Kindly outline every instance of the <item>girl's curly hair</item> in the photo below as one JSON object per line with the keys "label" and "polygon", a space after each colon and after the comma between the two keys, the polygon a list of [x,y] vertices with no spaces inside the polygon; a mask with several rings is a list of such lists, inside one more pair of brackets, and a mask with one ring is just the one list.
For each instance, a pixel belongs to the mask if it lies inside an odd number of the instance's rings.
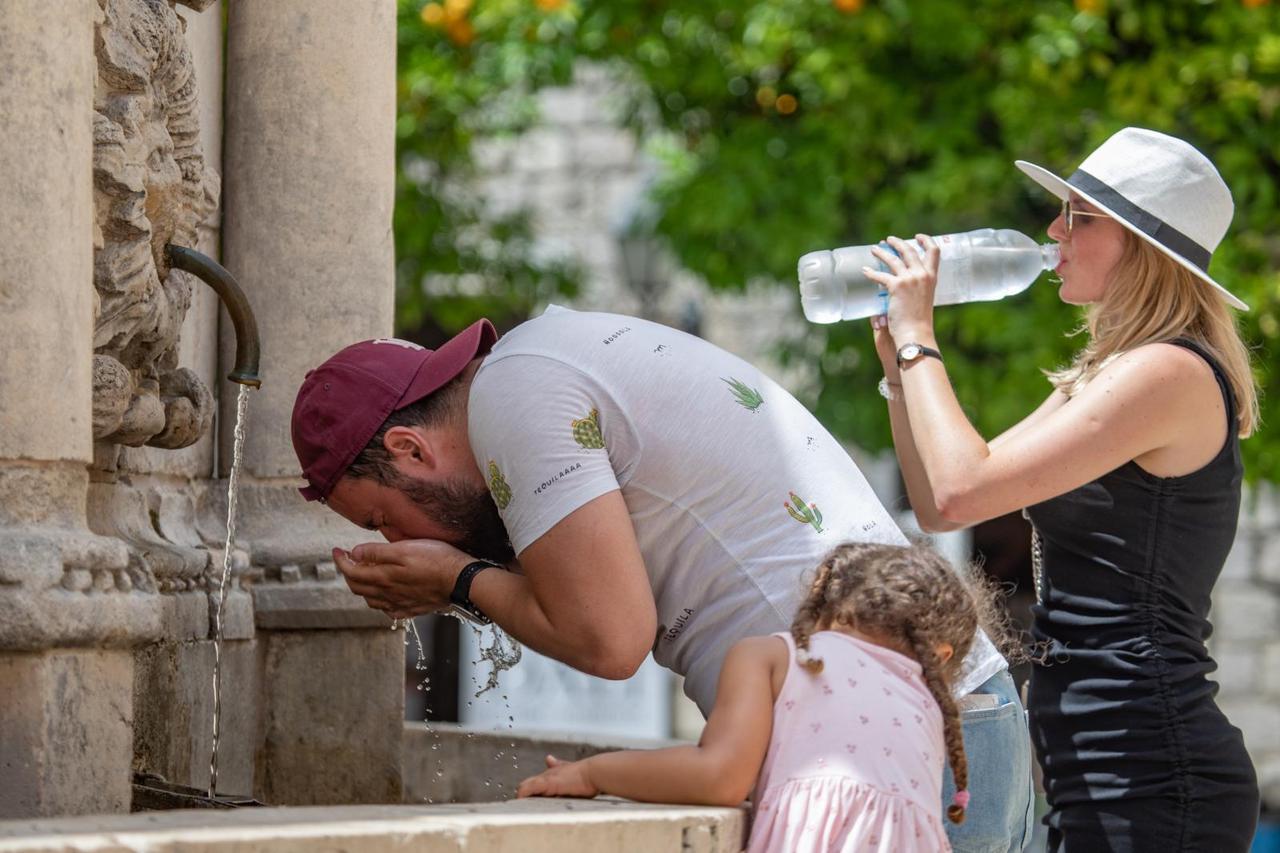
{"label": "girl's curly hair", "polygon": [[[994,587],[975,567],[960,572],[932,548],[922,544],[903,546],[848,542],[836,547],[822,562],[790,629],[804,667],[811,672],[821,672],[823,662],[808,655],[809,639],[813,632],[838,626],[852,627],[919,661],[926,684],[942,712],[945,740],[957,792],[967,790],[968,772],[958,709],[949,687],[972,643],[980,623],[998,644],[1003,645],[1008,634],[1007,618],[996,602]],[[958,802],[948,807],[948,817],[957,824],[964,820],[964,807]],[[945,664],[934,650],[945,643],[955,651]]]}

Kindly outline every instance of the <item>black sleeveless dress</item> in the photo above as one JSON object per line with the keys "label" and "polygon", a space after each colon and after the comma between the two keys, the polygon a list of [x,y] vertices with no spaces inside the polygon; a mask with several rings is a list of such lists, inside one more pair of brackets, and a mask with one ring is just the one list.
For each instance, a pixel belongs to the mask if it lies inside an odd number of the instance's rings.
{"label": "black sleeveless dress", "polygon": [[1130,462],[1073,491],[1028,508],[1040,548],[1038,591],[1032,634],[1047,656],[1034,667],[1029,692],[1030,726],[1048,797],[1050,850],[1070,853],[1128,851],[1229,853],[1248,850],[1260,815],[1256,775],[1240,734],[1213,702],[1218,686],[1205,677],[1217,667],[1208,654],[1210,594],[1232,545],[1238,520],[1242,467],[1232,391],[1219,365],[1195,342],[1171,341],[1197,353],[1212,366],[1229,413],[1228,438],[1215,458],[1201,469],[1181,477],[1159,478]]}

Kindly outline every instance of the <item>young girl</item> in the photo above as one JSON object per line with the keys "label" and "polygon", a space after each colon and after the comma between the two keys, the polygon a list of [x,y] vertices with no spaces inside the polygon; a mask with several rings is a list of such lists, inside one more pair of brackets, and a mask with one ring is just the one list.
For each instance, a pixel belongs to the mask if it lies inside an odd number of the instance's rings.
{"label": "young girl", "polygon": [[991,613],[985,587],[968,583],[938,554],[927,547],[845,543],[825,558],[788,634],[747,638],[731,648],[721,672],[715,704],[698,745],[657,750],[604,753],[573,763],[547,757],[548,770],[521,783],[517,796],[594,796],[604,793],[650,802],[737,805],[753,790],[754,819],[747,851],[950,851],[939,811],[944,758],[949,758],[958,792],[947,813],[952,822],[962,822],[968,801],[967,770],[957,709],[949,689],[949,680],[971,644],[981,613]]}

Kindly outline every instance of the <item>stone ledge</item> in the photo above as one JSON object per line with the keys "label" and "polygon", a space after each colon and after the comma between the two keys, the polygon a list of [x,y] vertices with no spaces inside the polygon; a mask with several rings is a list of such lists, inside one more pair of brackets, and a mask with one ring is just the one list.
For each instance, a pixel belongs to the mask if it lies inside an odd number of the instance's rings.
{"label": "stone ledge", "polygon": [[428,723],[406,722],[401,754],[405,802],[437,803],[481,802],[511,796],[521,780],[545,768],[544,756],[550,753],[564,760],[579,760],[601,752],[622,749],[650,749],[686,744],[689,742],[597,736],[575,736],[560,732],[545,732],[524,728],[493,731],[470,728],[456,723]]}
{"label": "stone ledge", "polygon": [[384,613],[369,608],[363,600],[351,593],[341,580],[326,582],[260,583],[251,586],[257,628],[268,630],[302,630],[356,628],[391,628],[391,621]]}
{"label": "stone ledge", "polygon": [[533,799],[499,803],[423,806],[361,806],[242,809],[222,812],[197,810],[49,820],[0,822],[0,853],[62,853],[66,851],[178,853],[248,853],[252,851],[344,851],[348,853],[388,853],[414,849],[415,853],[572,853],[678,851],[689,853],[740,853],[745,840],[746,818],[744,809],[653,805],[610,799],[583,800]]}

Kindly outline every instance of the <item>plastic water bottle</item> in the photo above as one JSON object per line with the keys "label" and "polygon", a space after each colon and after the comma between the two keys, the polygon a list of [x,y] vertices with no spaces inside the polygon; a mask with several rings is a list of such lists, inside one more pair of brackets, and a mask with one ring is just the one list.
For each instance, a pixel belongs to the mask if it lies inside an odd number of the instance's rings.
{"label": "plastic water bottle", "polygon": [[[1060,258],[1057,244],[1039,245],[1031,238],[1015,230],[989,228],[933,238],[941,250],[934,305],[996,300],[1026,290],[1043,271],[1057,268]],[[810,252],[799,258],[798,269],[802,308],[807,319],[815,323],[827,323],[873,316],[887,312],[888,294],[881,285],[864,276],[862,266],[887,271],[887,266],[873,255],[869,245]],[[880,243],[881,248],[894,253],[887,243]]]}

